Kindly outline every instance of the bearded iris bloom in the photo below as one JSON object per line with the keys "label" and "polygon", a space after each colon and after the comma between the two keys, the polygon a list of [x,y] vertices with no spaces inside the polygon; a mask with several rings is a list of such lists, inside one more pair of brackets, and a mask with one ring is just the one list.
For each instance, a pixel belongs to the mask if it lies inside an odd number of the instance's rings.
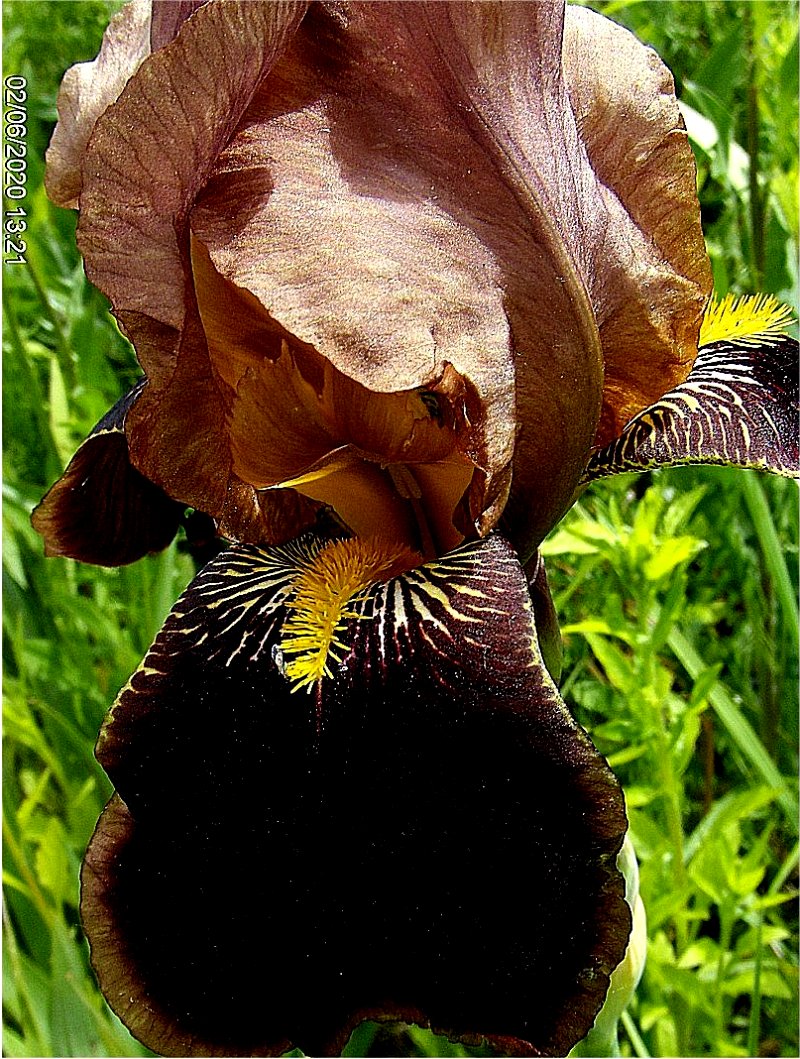
{"label": "bearded iris bloom", "polygon": [[667,73],[653,53],[601,16],[555,3],[428,4],[132,3],[110,25],[99,59],[66,74],[47,168],[50,197],[80,211],[78,236],[89,277],[106,293],[146,375],[97,427],[33,516],[50,552],[113,566],[167,545],[187,506],[208,514],[230,546],[207,565],[179,601],[103,725],[97,754],[116,787],[84,861],[82,915],[105,996],[137,1036],[162,1055],[337,1054],[362,1019],[406,1019],[515,1055],[562,1054],[589,1031],[627,945],[631,920],[616,860],[627,828],[620,786],[557,695],[558,635],[538,545],[588,482],[615,472],[685,462],[730,463],[796,473],[797,344],[786,336],[787,313],[768,300],[713,304],[690,151]]}

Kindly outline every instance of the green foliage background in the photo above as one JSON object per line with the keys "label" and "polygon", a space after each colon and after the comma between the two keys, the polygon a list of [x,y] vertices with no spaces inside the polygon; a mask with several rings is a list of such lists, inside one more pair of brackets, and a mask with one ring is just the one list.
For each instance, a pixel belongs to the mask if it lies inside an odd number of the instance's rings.
{"label": "green foliage background", "polygon": [[[793,483],[728,470],[688,469],[604,482],[588,491],[545,546],[566,643],[564,695],[624,783],[649,919],[648,967],[636,998],[623,1019],[620,1050],[627,1056],[797,1056],[797,494]],[[42,189],[43,155],[55,118],[55,94],[65,67],[94,55],[113,3],[5,0],[4,72],[28,79],[28,261],[4,271],[4,786],[4,1054],[10,1056],[147,1056],[107,1009],[91,977],[77,918],[79,862],[110,786],[91,753],[105,710],[138,662],[194,569],[180,543],[131,567],[110,571],[44,557],[29,514],[91,427],[137,377],[135,361],[108,314],[104,300],[85,280],[74,242],[74,216],[49,205]],[[768,290],[796,306],[797,206],[797,7],[780,1],[620,2],[594,4],[654,45],[673,70],[696,152],[705,227],[718,293]],[[349,1054],[466,1055],[466,1051],[410,1027],[381,1032],[366,1026],[350,1043]]]}

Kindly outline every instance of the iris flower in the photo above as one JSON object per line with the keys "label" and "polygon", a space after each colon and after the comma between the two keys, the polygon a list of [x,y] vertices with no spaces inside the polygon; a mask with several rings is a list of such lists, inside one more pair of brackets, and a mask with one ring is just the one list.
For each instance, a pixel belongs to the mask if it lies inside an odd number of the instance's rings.
{"label": "iris flower", "polygon": [[145,375],[99,424],[33,515],[50,553],[114,566],[168,545],[187,507],[209,515],[227,545],[192,582],[107,716],[96,751],[116,789],[85,856],[81,913],[106,999],[140,1040],[164,1055],[337,1054],[362,1019],[404,1019],[513,1055],[562,1055],[590,1029],[628,942],[631,920],[617,858],[627,827],[620,785],[558,696],[558,631],[537,546],[589,481],[609,474],[685,462],[732,463],[787,474],[796,470],[797,344],[786,336],[787,312],[767,299],[714,305],[695,192],[695,169],[669,74],[655,54],[602,16],[558,3],[133,2],[111,22],[98,58],[65,75],[46,179],[53,201],[79,210],[78,239],[89,278],[107,295]]}

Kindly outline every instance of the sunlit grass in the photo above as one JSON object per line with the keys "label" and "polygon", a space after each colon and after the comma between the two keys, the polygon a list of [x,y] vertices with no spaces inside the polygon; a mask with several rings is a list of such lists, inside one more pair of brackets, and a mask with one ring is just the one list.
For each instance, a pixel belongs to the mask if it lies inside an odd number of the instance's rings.
{"label": "sunlit grass", "polygon": [[[792,616],[783,612],[750,510],[742,500],[744,476],[697,470],[661,472],[640,496],[632,478],[586,496],[546,545],[558,608],[568,616],[563,628],[567,646],[565,694],[624,784],[649,924],[648,965],[629,1019],[652,1055],[747,1055],[751,1035],[776,1042],[785,1056],[793,1053],[797,972],[793,939],[795,880],[797,867],[796,660],[789,655]],[[794,505],[794,484],[755,480],[761,496],[768,491],[776,505]],[[796,542],[789,557],[795,566]]]}

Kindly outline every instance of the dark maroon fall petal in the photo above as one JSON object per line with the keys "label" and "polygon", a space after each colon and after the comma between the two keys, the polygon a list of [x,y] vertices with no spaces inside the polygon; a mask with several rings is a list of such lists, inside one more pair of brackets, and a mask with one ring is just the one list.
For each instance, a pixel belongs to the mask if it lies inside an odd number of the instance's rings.
{"label": "dark maroon fall petal", "polygon": [[338,1055],[353,1028],[365,1018],[399,1019],[429,1026],[457,1040],[494,1045],[505,1055],[563,1055],[586,1033],[603,1001],[611,972],[624,953],[631,921],[615,859],[627,825],[618,782],[565,708],[540,658],[526,580],[509,546],[494,536],[371,588],[341,630],[331,675],[307,692],[291,690],[283,625],[299,571],[313,564],[324,542],[308,537],[270,552],[240,545],[208,564],[177,604],[142,665],[114,705],[98,743],[98,756],[118,790],[88,849],[83,875],[82,913],[96,971],[108,1000],[138,1038],[164,1055],[277,1055],[291,1046],[317,1056]]}
{"label": "dark maroon fall petal", "polygon": [[800,469],[798,454],[798,340],[785,335],[762,335],[750,340],[723,340],[701,347],[688,378],[630,421],[617,439],[594,455],[584,476],[587,482],[618,473],[692,464],[711,464],[746,467],[796,478]]}
{"label": "dark maroon fall petal", "polygon": [[79,448],[61,478],[54,484],[35,510],[32,517],[33,527],[44,537],[46,554],[63,556],[105,566],[125,565],[168,546],[176,534],[185,506],[174,501],[132,466],[124,430],[126,416],[146,385],[143,379],[100,421]]}

